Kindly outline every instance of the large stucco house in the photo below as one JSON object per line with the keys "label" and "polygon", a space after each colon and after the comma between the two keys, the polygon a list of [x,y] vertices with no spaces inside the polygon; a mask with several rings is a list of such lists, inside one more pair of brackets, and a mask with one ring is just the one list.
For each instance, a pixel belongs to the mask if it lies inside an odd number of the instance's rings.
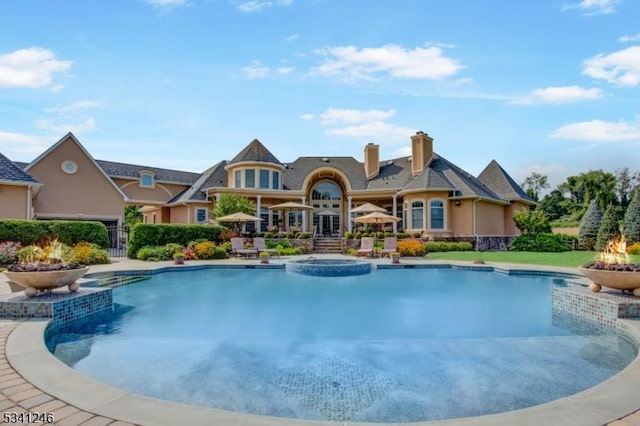
{"label": "large stucco house", "polygon": [[[140,205],[146,223],[209,223],[211,211],[219,197],[226,193],[242,194],[255,202],[256,214],[264,220],[247,226],[265,231],[274,226],[312,231],[326,235],[341,236],[354,228],[352,209],[367,202],[383,207],[391,214],[402,219],[393,228],[434,237],[464,237],[513,236],[519,234],[511,217],[515,210],[529,207],[533,202],[522,189],[496,161],[491,161],[478,176],[474,176],[434,152],[432,138],[422,131],[410,137],[412,155],[386,160],[379,159],[379,145],[371,143],[364,147],[363,162],[351,157],[300,157],[290,162],[281,162],[259,140],[253,140],[232,159],[220,161],[202,173],[195,173],[99,160],[94,159],[73,134],[69,133],[30,163],[13,163],[0,154],[0,217],[30,219],[92,219],[115,225],[122,224],[125,204]],[[269,209],[271,205],[291,201],[312,206],[313,210],[285,212]]]}

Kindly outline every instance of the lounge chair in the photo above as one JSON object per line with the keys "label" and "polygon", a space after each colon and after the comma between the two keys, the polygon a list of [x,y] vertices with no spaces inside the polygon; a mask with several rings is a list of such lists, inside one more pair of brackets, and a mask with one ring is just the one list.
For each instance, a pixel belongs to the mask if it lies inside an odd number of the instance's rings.
{"label": "lounge chair", "polygon": [[265,241],[266,240],[262,237],[253,237],[253,242],[255,249],[257,249],[258,253],[262,252],[266,252],[267,253],[271,256],[276,254],[279,258],[278,249],[266,248]]}
{"label": "lounge chair", "polygon": [[356,256],[367,256],[371,257],[373,256],[374,248],[374,238],[372,237],[362,237],[361,240],[361,244],[360,248],[356,252]]}
{"label": "lounge chair", "polygon": [[231,238],[232,253],[236,258],[241,255],[245,257],[253,256],[257,256],[258,252],[256,249],[246,249],[244,245],[244,239],[239,237]]}
{"label": "lounge chair", "polygon": [[384,257],[385,255],[390,256],[390,254],[397,251],[397,238],[395,237],[385,237],[384,240],[384,246],[382,250],[381,251],[381,257]]}

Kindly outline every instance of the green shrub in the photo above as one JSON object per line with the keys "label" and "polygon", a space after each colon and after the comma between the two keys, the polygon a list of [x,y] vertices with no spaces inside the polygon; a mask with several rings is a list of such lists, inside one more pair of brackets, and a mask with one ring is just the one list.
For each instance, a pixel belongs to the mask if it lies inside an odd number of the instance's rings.
{"label": "green shrub", "polygon": [[600,251],[604,249],[609,241],[616,237],[620,236],[620,230],[615,209],[611,204],[605,212],[597,234],[595,249]]}
{"label": "green shrub", "polygon": [[0,220],[0,241],[10,241],[19,242],[24,246],[55,240],[67,245],[72,246],[79,242],[84,241],[90,242],[98,245],[102,248],[107,248],[109,244],[108,232],[106,227],[103,223],[94,221],[74,221],[52,220],[18,220],[8,219],[6,220]]}
{"label": "green shrub", "polygon": [[530,209],[521,209],[514,212],[512,217],[517,227],[525,234],[529,233],[532,234],[547,233],[551,233],[551,226],[549,221],[542,209],[528,210]]}
{"label": "green shrub", "polygon": [[300,248],[294,248],[290,247],[286,248],[280,248],[278,245],[277,249],[278,251],[278,255],[297,255],[302,254],[302,249]]}
{"label": "green shrub", "polygon": [[578,246],[578,237],[577,235],[567,234],[563,234],[559,233],[561,234],[556,234],[562,243],[566,245],[572,249],[576,249]]}
{"label": "green shrub", "polygon": [[357,249],[353,247],[351,247],[347,249],[346,254],[350,256],[355,256]]}
{"label": "green shrub", "polygon": [[166,246],[147,246],[140,249],[137,253],[136,257],[138,260],[149,261],[161,261],[168,260],[172,259],[172,254],[170,255],[168,250],[167,250]]}
{"label": "green shrub", "polygon": [[627,253],[631,255],[640,255],[640,243],[635,243],[628,246],[627,247]]}
{"label": "green shrub", "polygon": [[216,246],[214,250],[213,258],[216,259],[225,259],[229,258],[228,250],[223,246]]}
{"label": "green shrub", "polygon": [[594,198],[591,202],[580,222],[579,238],[579,242],[582,247],[587,250],[593,250],[596,244],[598,231],[602,220],[602,213]]}
{"label": "green shrub", "polygon": [[398,232],[396,236],[397,236],[397,238],[401,239],[408,238],[408,233],[404,232]]}
{"label": "green shrub", "polygon": [[181,244],[175,243],[169,243],[164,246],[171,255],[178,253],[182,253],[185,247]]}
{"label": "green shrub", "polygon": [[510,248],[510,250],[517,251],[542,252],[557,252],[570,251],[571,249],[569,246],[563,243],[559,235],[546,233],[544,234],[525,234],[521,235],[512,241]]}
{"label": "green shrub", "polygon": [[354,234],[351,232],[346,232],[345,235],[345,239],[352,239],[354,238]]}
{"label": "green shrub", "polygon": [[160,224],[137,224],[132,229],[130,235],[127,255],[131,258],[136,256],[136,254],[142,247],[149,246],[163,246],[169,243],[177,243],[185,246],[190,242],[201,239],[207,241],[220,242],[220,235],[223,228],[219,226],[200,225]]}
{"label": "green shrub", "polygon": [[309,232],[303,232],[300,236],[301,239],[310,239],[312,236],[313,235]]}
{"label": "green shrub", "polygon": [[427,252],[436,252],[459,251],[473,251],[473,245],[469,242],[453,242],[435,241],[425,243],[425,248]]}
{"label": "green shrub", "polygon": [[[628,206],[624,216],[623,226],[624,230],[624,236],[631,243],[640,242],[640,189],[636,189]],[[0,235],[0,240],[2,239]]]}

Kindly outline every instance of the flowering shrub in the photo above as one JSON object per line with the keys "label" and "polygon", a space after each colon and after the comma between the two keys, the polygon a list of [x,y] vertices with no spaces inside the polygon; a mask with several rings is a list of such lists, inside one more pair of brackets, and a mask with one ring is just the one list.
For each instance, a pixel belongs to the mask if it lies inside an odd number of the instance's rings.
{"label": "flowering shrub", "polygon": [[207,241],[198,243],[194,246],[194,250],[196,259],[213,259],[215,252],[215,244],[210,241]]}
{"label": "flowering shrub", "polygon": [[109,253],[106,250],[95,244],[87,242],[79,242],[71,248],[67,260],[71,262],[87,265],[96,264],[106,264],[110,263]]}
{"label": "flowering shrub", "polygon": [[425,256],[426,252],[425,244],[421,241],[417,239],[409,238],[398,242],[397,251],[403,256]]}
{"label": "flowering shrub", "polygon": [[640,255],[640,243],[635,243],[628,246],[627,247],[627,253],[631,255]]}
{"label": "flowering shrub", "polygon": [[17,253],[22,247],[21,243],[10,241],[0,243],[0,264],[10,264],[15,262],[18,260]]}

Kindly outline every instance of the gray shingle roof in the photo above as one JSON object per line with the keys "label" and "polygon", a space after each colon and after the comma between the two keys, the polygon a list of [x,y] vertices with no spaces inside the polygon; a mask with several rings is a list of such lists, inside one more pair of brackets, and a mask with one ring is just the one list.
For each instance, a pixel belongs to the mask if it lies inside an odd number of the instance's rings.
{"label": "gray shingle roof", "polygon": [[100,160],[95,161],[105,172],[110,178],[139,178],[141,170],[148,170],[155,173],[155,180],[158,181],[193,185],[201,175],[197,173],[187,172],[160,168],[106,161]]}
{"label": "gray shingle roof", "polygon": [[365,173],[363,163],[359,162],[352,157],[300,157],[292,163],[289,163],[284,173],[283,180],[283,184],[286,189],[295,190],[301,190],[304,179],[315,169],[328,166],[335,168],[341,171],[348,177],[352,190],[359,190],[366,189],[368,183]]}
{"label": "gray shingle roof", "polygon": [[227,163],[226,161],[222,161],[206,170],[192,186],[174,197],[173,199],[169,201],[169,204],[191,201],[206,201],[206,195],[203,189],[214,187],[223,187],[227,186],[227,173],[225,169]]}
{"label": "gray shingle roof", "polygon": [[0,153],[0,180],[5,181],[28,184],[31,183],[39,183],[36,179],[24,171],[22,168],[15,164],[5,156]]}
{"label": "gray shingle roof", "polygon": [[282,164],[259,140],[255,139],[251,142],[230,161],[229,164],[240,162],[263,162],[277,164]]}
{"label": "gray shingle roof", "polygon": [[368,189],[403,189],[407,184],[413,180],[411,169],[411,162],[407,156],[380,162],[380,167],[379,174],[374,178],[368,182]]}
{"label": "gray shingle roof", "polygon": [[523,200],[529,202],[535,202],[526,193],[499,164],[496,160],[492,160],[477,178],[490,187],[503,198],[510,201],[515,200]]}

